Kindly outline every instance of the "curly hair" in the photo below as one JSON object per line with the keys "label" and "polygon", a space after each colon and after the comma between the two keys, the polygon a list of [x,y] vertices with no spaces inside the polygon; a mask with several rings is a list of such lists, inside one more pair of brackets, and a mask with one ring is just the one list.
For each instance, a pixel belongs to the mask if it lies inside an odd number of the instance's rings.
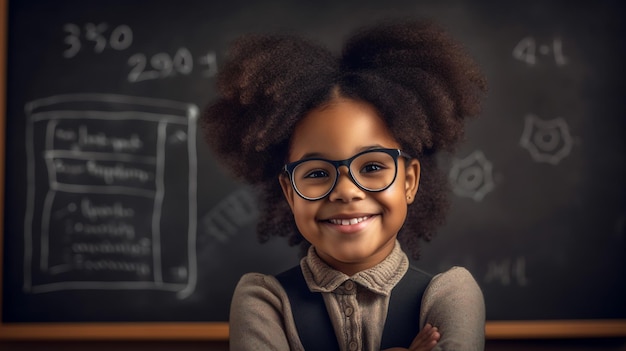
{"label": "curly hair", "polygon": [[414,259],[418,258],[420,238],[429,242],[439,225],[443,224],[448,206],[448,184],[446,175],[437,167],[437,151],[452,151],[463,137],[465,119],[479,114],[482,100],[486,90],[486,81],[480,69],[459,43],[453,40],[443,29],[428,21],[381,24],[360,30],[347,40],[341,55],[335,55],[321,45],[294,36],[250,35],[242,37],[235,42],[216,82],[220,97],[204,111],[201,122],[205,138],[219,160],[239,178],[255,186],[258,191],[261,213],[257,228],[260,241],[265,243],[272,235],[288,237],[290,245],[307,244],[299,232],[279,184],[278,177],[288,157],[290,138],[298,121],[313,109],[340,97],[368,102],[374,106],[403,150],[419,160],[421,165],[420,187],[413,204],[409,206],[407,218],[398,238]]}

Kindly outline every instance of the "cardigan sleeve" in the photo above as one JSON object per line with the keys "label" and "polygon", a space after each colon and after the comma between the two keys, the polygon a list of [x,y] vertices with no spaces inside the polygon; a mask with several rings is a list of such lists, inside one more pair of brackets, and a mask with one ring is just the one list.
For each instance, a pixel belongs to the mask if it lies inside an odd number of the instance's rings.
{"label": "cardigan sleeve", "polygon": [[287,296],[279,282],[272,276],[255,273],[248,273],[241,278],[234,292],[231,304],[229,323],[229,342],[231,351],[266,350],[302,350],[293,319]]}
{"label": "cardigan sleeve", "polygon": [[484,350],[485,336],[485,307],[483,295],[479,286],[469,271],[461,267],[454,267],[449,270],[434,277],[425,292],[422,302],[420,322],[421,329],[427,323],[437,327],[442,335],[435,349],[439,351],[466,350]]}

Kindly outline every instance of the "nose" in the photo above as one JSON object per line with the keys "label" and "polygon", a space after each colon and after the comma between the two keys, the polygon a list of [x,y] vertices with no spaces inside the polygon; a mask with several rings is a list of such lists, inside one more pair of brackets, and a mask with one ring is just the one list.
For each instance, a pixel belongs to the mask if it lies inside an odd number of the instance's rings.
{"label": "nose", "polygon": [[343,166],[339,167],[339,173],[337,181],[334,188],[329,195],[329,201],[336,201],[349,202],[355,200],[364,198],[365,194],[363,190],[358,187],[354,182],[350,175],[347,166]]}

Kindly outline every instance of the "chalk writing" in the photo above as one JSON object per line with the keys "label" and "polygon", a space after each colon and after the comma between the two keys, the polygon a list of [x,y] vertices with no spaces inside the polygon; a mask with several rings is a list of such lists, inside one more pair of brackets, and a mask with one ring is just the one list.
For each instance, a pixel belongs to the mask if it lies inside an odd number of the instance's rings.
{"label": "chalk writing", "polygon": [[122,271],[124,272],[135,273],[140,276],[145,277],[149,275],[151,271],[150,266],[144,263],[125,261],[106,259],[101,259],[99,260],[83,260],[77,261],[76,268],[81,268],[87,271]]}
{"label": "chalk writing", "polygon": [[537,162],[542,162],[556,165],[563,159],[569,155],[572,149],[573,143],[566,121],[562,118],[556,118],[552,120],[542,120],[533,114],[528,114],[525,118],[524,129],[520,141],[520,146],[528,150],[532,158]]}
{"label": "chalk writing", "polygon": [[[108,48],[119,51],[125,50],[131,47],[133,43],[133,31],[128,25],[119,25],[111,29],[107,23],[86,23],[82,27],[74,23],[67,23],[62,27],[65,33],[64,42],[66,46],[62,54],[64,58],[70,59],[76,56],[85,47],[85,43],[90,43],[94,53],[99,54],[103,52]],[[194,69],[194,58],[190,50],[185,47],[180,47],[173,55],[166,52],[161,52],[151,55],[136,53],[129,57],[127,62],[131,69],[127,76],[127,80],[132,83],[165,78],[181,75],[190,75]],[[218,73],[217,54],[213,51],[209,51],[197,58],[199,65],[204,67],[201,73],[203,77],[213,77]]]}
{"label": "chalk writing", "polygon": [[128,82],[139,82],[145,80],[169,77],[177,74],[189,75],[193,69],[193,58],[189,50],[183,47],[178,50],[173,57],[166,53],[157,53],[150,58],[149,65],[152,69],[148,71],[148,61],[145,55],[140,53],[132,56],[128,59],[128,64],[133,66],[128,76]]}
{"label": "chalk writing", "polygon": [[[29,121],[27,131],[28,198],[25,219],[24,291],[38,293],[69,289],[152,289],[176,291],[181,299],[194,292],[196,281],[195,237],[196,233],[196,177],[195,125],[197,106],[161,100],[97,94],[57,95],[32,102],[25,106]],[[184,208],[189,220],[171,233],[188,244],[162,250],[168,233],[162,232],[163,221],[162,210],[170,201],[175,208]],[[168,176],[175,180],[179,190],[168,191]],[[178,166],[166,168],[166,164],[175,158]],[[173,136],[181,142],[169,142]],[[187,191],[180,191],[180,181]],[[181,230],[187,234],[181,238]]]}
{"label": "chalk writing", "polygon": [[537,60],[538,54],[545,57],[552,55],[557,66],[562,66],[568,64],[568,59],[563,55],[562,42],[560,38],[553,38],[551,45],[544,44],[538,45],[533,37],[525,37],[514,48],[512,53],[513,57],[532,66],[537,64]]}
{"label": "chalk writing", "polygon": [[[134,217],[135,212],[132,208],[126,207],[120,202],[116,202],[110,205],[106,205],[98,206],[93,204],[90,199],[84,197],[81,201],[81,212],[84,217],[92,221],[107,218],[130,218]],[[76,208],[76,204],[71,204],[72,208]]]}
{"label": "chalk writing", "polygon": [[202,73],[204,77],[214,77],[217,73],[218,71],[217,56],[215,52],[209,52],[203,56],[200,57],[199,61],[201,65],[205,65],[207,67],[206,68]]}
{"label": "chalk writing", "polygon": [[72,242],[71,249],[72,253],[77,254],[86,254],[84,253],[92,254],[96,253],[113,254],[122,254],[125,256],[135,257],[140,256],[148,256],[152,253],[150,239],[144,238],[137,243],[119,242],[111,242],[106,240],[99,242],[91,243],[93,242]]}
{"label": "chalk writing", "polygon": [[[127,77],[128,82],[135,83],[148,80],[160,79],[182,75],[188,75],[192,73],[194,69],[194,59],[192,54],[186,47],[180,47],[173,56],[163,52],[155,54],[149,57],[142,53],[138,53],[131,56],[128,60],[128,65],[132,67]],[[215,52],[210,52],[200,57],[197,61],[207,68],[201,72],[204,77],[212,77],[216,75],[218,70],[217,63],[217,56]]]}
{"label": "chalk writing", "polygon": [[109,28],[108,24],[104,23],[95,24],[93,23],[86,23],[82,29],[79,25],[72,23],[66,23],[63,27],[63,31],[67,34],[64,39],[64,43],[68,46],[63,52],[63,57],[67,58],[71,58],[77,55],[83,47],[83,40],[92,42],[94,53],[102,53],[108,47],[119,51],[127,49],[132,45],[133,39],[133,33],[131,28],[126,25],[120,25],[113,28],[107,38],[107,32]]}
{"label": "chalk writing", "polygon": [[[93,146],[100,148],[106,148],[111,147],[114,152],[122,152],[127,151],[134,152],[140,149],[143,145],[143,143],[139,137],[138,134],[134,133],[128,138],[111,137],[106,135],[105,133],[99,132],[91,134],[89,131],[87,126],[81,125],[78,129],[78,144],[76,147],[83,149],[86,147]],[[65,133],[72,132],[70,131],[65,131]]]}
{"label": "chalk writing", "polygon": [[95,224],[77,222],[72,225],[65,226],[70,230],[66,233],[75,234],[82,234],[88,236],[98,235],[112,238],[121,237],[125,239],[131,240],[135,239],[135,229],[133,225],[123,222],[111,222]]}
{"label": "chalk writing", "polygon": [[119,163],[112,166],[107,166],[99,164],[95,161],[87,161],[86,166],[86,172],[91,175],[98,178],[102,178],[106,184],[112,184],[118,180],[136,180],[144,183],[153,179],[153,176],[149,173],[137,168],[129,168]]}
{"label": "chalk writing", "polygon": [[500,260],[493,260],[488,263],[487,272],[484,277],[483,281],[488,284],[491,283],[498,283],[504,286],[515,285],[522,287],[530,285],[530,282],[526,273],[526,258],[523,256],[519,256],[514,258],[507,258]]}

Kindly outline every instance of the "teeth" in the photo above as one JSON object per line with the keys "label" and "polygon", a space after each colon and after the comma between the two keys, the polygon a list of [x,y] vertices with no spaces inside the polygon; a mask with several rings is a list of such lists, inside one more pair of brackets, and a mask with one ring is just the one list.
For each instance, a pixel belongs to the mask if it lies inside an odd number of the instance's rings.
{"label": "teeth", "polygon": [[349,225],[353,225],[361,222],[367,219],[368,218],[366,215],[365,217],[361,217],[349,219],[329,219],[329,222],[333,224],[346,226]]}

